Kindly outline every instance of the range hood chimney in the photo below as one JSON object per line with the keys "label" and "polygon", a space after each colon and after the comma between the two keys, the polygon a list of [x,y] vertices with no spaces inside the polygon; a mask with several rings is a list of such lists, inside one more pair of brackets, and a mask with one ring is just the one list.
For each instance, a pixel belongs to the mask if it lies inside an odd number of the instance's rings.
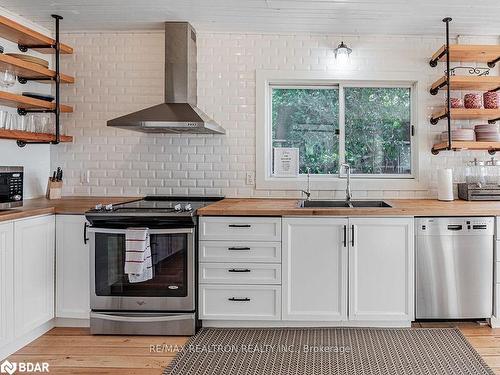
{"label": "range hood chimney", "polygon": [[165,103],[154,106],[123,116],[107,121],[107,126],[149,133],[181,133],[204,134],[225,134],[225,130],[196,106],[197,102],[197,65],[196,32],[188,22],[165,22]]}

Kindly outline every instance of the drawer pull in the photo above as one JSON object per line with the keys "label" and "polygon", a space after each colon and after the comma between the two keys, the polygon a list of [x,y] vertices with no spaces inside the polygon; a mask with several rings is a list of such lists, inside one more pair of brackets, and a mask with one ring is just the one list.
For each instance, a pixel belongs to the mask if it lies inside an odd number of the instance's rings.
{"label": "drawer pull", "polygon": [[228,250],[232,251],[236,251],[251,250],[251,248],[249,247],[229,247]]}
{"label": "drawer pull", "polygon": [[232,297],[227,299],[230,301],[239,302],[246,302],[250,301],[250,298],[242,298]]}
{"label": "drawer pull", "polygon": [[242,273],[251,272],[251,270],[249,269],[229,269],[228,272],[235,273]]}
{"label": "drawer pull", "polygon": [[249,224],[229,224],[228,226],[232,228],[249,228],[252,226]]}

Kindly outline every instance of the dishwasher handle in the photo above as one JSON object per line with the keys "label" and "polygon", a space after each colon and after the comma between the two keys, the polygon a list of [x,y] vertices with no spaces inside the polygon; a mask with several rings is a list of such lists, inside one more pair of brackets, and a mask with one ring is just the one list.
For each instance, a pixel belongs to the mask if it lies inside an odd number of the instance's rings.
{"label": "dishwasher handle", "polygon": [[458,231],[463,229],[463,226],[459,224],[457,225],[449,225],[448,224],[447,229],[453,231]]}

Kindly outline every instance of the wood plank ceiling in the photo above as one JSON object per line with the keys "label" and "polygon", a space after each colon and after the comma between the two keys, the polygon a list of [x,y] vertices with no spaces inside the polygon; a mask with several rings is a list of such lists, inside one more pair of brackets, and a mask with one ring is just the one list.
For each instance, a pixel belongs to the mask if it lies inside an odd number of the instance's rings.
{"label": "wood plank ceiling", "polygon": [[0,0],[0,6],[45,26],[52,28],[50,13],[59,13],[65,17],[65,21],[62,25],[63,31],[108,30],[140,30],[161,29],[163,21],[172,20],[190,21],[199,31],[288,32],[333,33],[346,35],[361,34],[443,35],[444,29],[441,20],[444,16],[452,16],[455,20],[452,29],[453,34],[472,35],[500,35],[500,23],[498,19],[500,12],[500,2],[496,0],[477,1],[463,0],[272,0],[71,0]]}

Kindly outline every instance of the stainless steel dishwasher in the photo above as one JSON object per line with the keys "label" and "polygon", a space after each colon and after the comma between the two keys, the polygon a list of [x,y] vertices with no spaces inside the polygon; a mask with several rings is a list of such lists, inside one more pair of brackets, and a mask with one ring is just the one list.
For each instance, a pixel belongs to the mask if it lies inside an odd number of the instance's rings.
{"label": "stainless steel dishwasher", "polygon": [[416,319],[444,319],[489,318],[492,314],[492,308],[494,233],[494,217],[430,217],[416,219]]}

